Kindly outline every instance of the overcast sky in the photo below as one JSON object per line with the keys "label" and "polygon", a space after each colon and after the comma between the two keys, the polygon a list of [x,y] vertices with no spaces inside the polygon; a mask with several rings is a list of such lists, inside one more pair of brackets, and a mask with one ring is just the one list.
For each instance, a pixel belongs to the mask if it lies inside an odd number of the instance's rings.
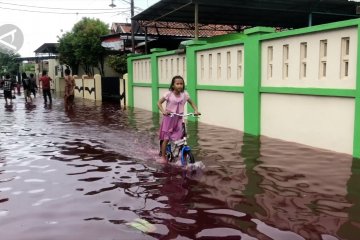
{"label": "overcast sky", "polygon": [[[110,8],[111,0],[22,0],[0,0],[0,27],[6,24],[11,24],[17,26],[22,32],[24,36],[24,43],[18,52],[23,57],[30,57],[35,56],[34,51],[44,43],[52,43],[57,42],[57,36],[61,36],[61,34],[70,31],[74,24],[81,20],[84,17],[98,18],[110,26],[112,22],[130,22],[130,0],[112,0],[116,7]],[[160,0],[134,0],[135,10],[135,15],[141,11],[159,1]],[[0,35],[5,34],[0,32]]]}

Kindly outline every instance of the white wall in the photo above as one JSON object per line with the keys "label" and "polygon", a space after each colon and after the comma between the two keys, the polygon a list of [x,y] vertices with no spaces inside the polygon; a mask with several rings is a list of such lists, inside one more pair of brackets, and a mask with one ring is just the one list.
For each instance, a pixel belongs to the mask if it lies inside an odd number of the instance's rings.
{"label": "white wall", "polygon": [[271,94],[262,94],[261,99],[261,135],[263,135],[288,141],[296,142],[316,147],[327,149],[334,151],[352,154],[353,144],[354,114],[354,99],[350,98],[323,97],[311,96]]}
{"label": "white wall", "polygon": [[95,98],[97,101],[102,100],[102,90],[101,81],[102,81],[101,79],[101,75],[97,74],[96,73],[94,77],[95,83]]}
{"label": "white wall", "polygon": [[152,89],[149,87],[134,87],[134,107],[150,111],[152,111]]}
{"label": "white wall", "polygon": [[197,52],[196,56],[197,60],[197,76],[198,84],[207,85],[230,86],[243,86],[244,64],[244,50],[243,45],[237,45],[233,46],[219,48],[201,51]]}
{"label": "white wall", "polygon": [[158,59],[158,63],[159,83],[162,84],[169,84],[170,86],[171,80],[174,76],[179,75],[183,77],[186,83],[186,60],[185,55],[168,55],[170,56],[159,57]]}
{"label": "white wall", "polygon": [[[314,33],[297,36],[286,37],[262,42],[262,68],[261,72],[262,80],[261,86],[284,87],[301,87],[328,88],[351,89],[355,88],[355,83],[357,59],[356,57],[357,51],[357,28],[345,28],[341,29]],[[344,37],[350,37],[349,62],[349,75],[346,79],[342,79],[340,71],[341,53],[341,42]],[[302,42],[307,42],[307,77],[302,80],[300,76],[300,46]],[[326,74],[325,78],[320,77],[320,40],[327,40]],[[289,45],[289,74],[287,80],[283,75],[283,45]],[[273,73],[270,79],[268,69],[268,46],[273,46]]]}
{"label": "white wall", "polygon": [[[82,78],[79,78],[79,77],[75,75],[74,77],[75,81],[75,86],[79,88],[79,89],[83,88],[83,82]],[[74,93],[75,97],[79,97],[83,98],[84,96],[84,89],[79,92],[79,90],[77,89],[74,90],[75,94]]]}
{"label": "white wall", "polygon": [[242,131],[244,130],[244,101],[242,93],[225,92],[211,91],[198,91],[198,109],[202,114],[199,120],[205,123],[223,127],[236,129]]}
{"label": "white wall", "polygon": [[[83,75],[83,80],[84,94],[84,98],[87,99],[95,100],[95,82],[94,78],[85,78]],[[86,88],[88,89],[90,90],[86,90]]]}
{"label": "white wall", "polygon": [[150,83],[152,82],[151,69],[151,64],[150,59],[144,59],[140,60],[137,60],[133,61],[133,82],[136,83]]}

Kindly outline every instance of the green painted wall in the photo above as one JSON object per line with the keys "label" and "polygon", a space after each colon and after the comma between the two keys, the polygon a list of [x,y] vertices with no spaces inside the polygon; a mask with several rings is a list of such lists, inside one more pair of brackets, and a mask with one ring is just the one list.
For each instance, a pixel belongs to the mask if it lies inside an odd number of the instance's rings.
{"label": "green painted wall", "polygon": [[354,128],[353,155],[355,157],[360,158],[360,73],[360,46],[359,42],[360,38],[360,22],[358,25],[358,36],[357,59],[356,80],[355,102],[355,111]]}
{"label": "green painted wall", "polygon": [[128,73],[128,106],[133,107],[134,105],[134,99],[133,92],[134,94],[133,83],[133,60],[134,60],[130,55],[127,59]]}
{"label": "green painted wall", "polygon": [[[274,32],[274,29],[261,27],[257,27],[245,30],[244,33],[232,34],[210,38],[205,41],[198,41],[192,40],[181,43],[186,48],[187,80],[187,89],[193,101],[197,104],[197,90],[203,90],[233,92],[240,92],[244,94],[244,131],[248,134],[258,136],[262,133],[260,124],[261,96],[262,93],[286,94],[322,96],[355,98],[355,110],[353,145],[353,155],[360,158],[360,74],[356,75],[356,90],[336,89],[312,88],[282,87],[261,87],[261,45],[263,41],[280,38],[306,35],[310,33],[340,29],[340,28],[357,27],[358,31],[358,41],[360,38],[360,19],[351,20],[286,31],[282,32]],[[230,46],[235,45],[244,45],[244,87],[218,86],[211,86],[201,85],[197,83],[197,68],[196,53],[199,51]],[[176,54],[176,51],[164,51],[164,49],[154,49],[151,55],[137,56],[129,56],[128,60],[129,80],[129,106],[134,106],[133,86],[146,86],[152,88],[152,110],[157,113],[158,110],[156,104],[159,98],[159,88],[167,88],[169,84],[159,84],[158,77],[158,57]],[[151,58],[152,84],[147,84],[133,83],[133,72],[132,62],[136,60],[146,58]],[[360,62],[360,46],[357,42],[357,62]],[[360,64],[357,64],[357,74],[360,70]]]}
{"label": "green painted wall", "polygon": [[244,42],[244,107],[244,131],[249,134],[255,135],[256,136],[260,135],[260,93],[259,91],[261,83],[261,49],[260,38],[261,34],[273,32],[275,30],[268,28],[257,28],[253,29],[250,29],[244,32],[249,36]]}

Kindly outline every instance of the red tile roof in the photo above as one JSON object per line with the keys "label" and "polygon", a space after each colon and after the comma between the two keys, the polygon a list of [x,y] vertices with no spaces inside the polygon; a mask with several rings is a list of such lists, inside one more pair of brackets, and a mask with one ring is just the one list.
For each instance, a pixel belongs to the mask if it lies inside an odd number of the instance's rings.
{"label": "red tile roof", "polygon": [[[135,29],[136,34],[145,34],[145,25],[147,28],[147,33],[150,35],[175,36],[180,37],[194,37],[194,24],[183,23],[167,22],[139,22],[142,25],[136,24]],[[221,25],[216,25],[199,25],[199,37],[209,37],[231,33],[237,32],[237,26]],[[111,29],[111,33],[131,33],[131,23],[113,23]],[[243,28],[238,29],[242,30]]]}

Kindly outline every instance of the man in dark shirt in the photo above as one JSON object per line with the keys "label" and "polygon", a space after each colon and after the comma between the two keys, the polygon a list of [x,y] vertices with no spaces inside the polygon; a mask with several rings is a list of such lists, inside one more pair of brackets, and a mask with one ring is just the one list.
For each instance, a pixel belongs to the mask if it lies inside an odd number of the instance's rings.
{"label": "man in dark shirt", "polygon": [[5,79],[3,84],[4,96],[6,103],[7,106],[8,104],[8,99],[10,99],[10,105],[12,105],[12,81],[10,77],[10,74],[6,74]]}

